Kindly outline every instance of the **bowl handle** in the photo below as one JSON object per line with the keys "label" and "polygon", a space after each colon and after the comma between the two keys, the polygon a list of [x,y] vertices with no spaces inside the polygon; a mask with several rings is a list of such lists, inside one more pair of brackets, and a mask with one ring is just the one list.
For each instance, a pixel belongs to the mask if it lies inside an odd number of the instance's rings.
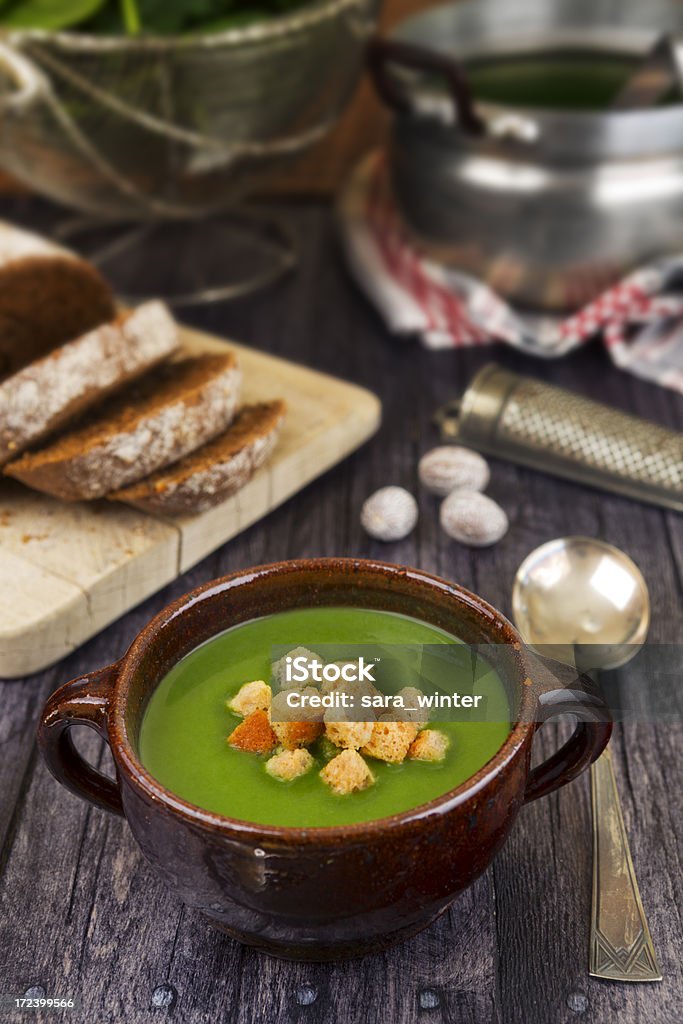
{"label": "bowl handle", "polygon": [[36,68],[31,61],[5,42],[0,41],[0,71],[6,74],[12,81],[15,87],[12,91],[0,97],[0,114],[9,111],[20,113],[43,97],[46,91],[46,83],[44,77]]}
{"label": "bowl handle", "polygon": [[523,801],[529,802],[552,792],[576,778],[598,758],[607,745],[612,731],[613,722],[609,708],[597,687],[589,677],[582,675],[573,681],[572,686],[546,690],[538,696],[537,728],[550,718],[563,714],[573,714],[579,719],[575,731],[566,743],[549,758],[530,772]]}
{"label": "bowl handle", "polygon": [[462,129],[472,135],[482,135],[485,130],[485,122],[475,110],[472,93],[467,77],[458,63],[448,55],[410,43],[390,38],[375,36],[368,44],[367,61],[377,92],[384,102],[402,114],[411,113],[412,108],[408,95],[388,69],[386,65],[391,64],[439,77],[445,81],[458,116],[458,122]]}
{"label": "bowl handle", "polygon": [[73,725],[84,725],[92,728],[107,742],[107,715],[119,666],[115,664],[67,683],[54,692],[44,707],[38,727],[38,743],[53,776],[75,794],[88,800],[100,807],[121,815],[123,811],[120,793],[116,783],[94,768],[81,757],[74,744],[71,732]]}

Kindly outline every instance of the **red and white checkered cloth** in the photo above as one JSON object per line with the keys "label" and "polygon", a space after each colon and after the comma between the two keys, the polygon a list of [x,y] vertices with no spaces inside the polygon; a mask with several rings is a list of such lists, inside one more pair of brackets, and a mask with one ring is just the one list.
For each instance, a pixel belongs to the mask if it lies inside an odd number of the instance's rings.
{"label": "red and white checkered cloth", "polygon": [[384,153],[375,151],[356,170],[340,197],[339,208],[342,234],[352,271],[393,332],[402,335],[417,335],[428,348],[448,348],[504,342],[527,353],[547,358],[560,357],[600,335],[612,361],[619,367],[648,380],[683,392],[683,257],[669,258],[634,272],[569,318],[521,316],[481,281],[435,261],[408,235],[392,197]]}

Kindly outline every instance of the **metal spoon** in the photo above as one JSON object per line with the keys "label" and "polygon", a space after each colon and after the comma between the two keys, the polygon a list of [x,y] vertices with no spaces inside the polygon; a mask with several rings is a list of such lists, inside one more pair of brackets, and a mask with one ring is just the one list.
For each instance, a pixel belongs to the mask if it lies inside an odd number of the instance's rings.
{"label": "metal spoon", "polygon": [[680,38],[665,34],[656,39],[651,48],[619,91],[610,106],[612,110],[635,110],[655,107],[660,102],[680,86]]}
{"label": "metal spoon", "polygon": [[[604,542],[588,537],[565,537],[540,546],[527,557],[517,571],[512,594],[513,616],[523,639],[546,656],[582,668],[617,668],[630,660],[645,642],[650,620],[650,605],[647,586],[637,566],[620,550]],[[662,979],[639,892],[627,838],[609,749],[591,766],[591,792],[593,816],[593,880],[589,972],[596,977],[624,981],[658,981]]]}

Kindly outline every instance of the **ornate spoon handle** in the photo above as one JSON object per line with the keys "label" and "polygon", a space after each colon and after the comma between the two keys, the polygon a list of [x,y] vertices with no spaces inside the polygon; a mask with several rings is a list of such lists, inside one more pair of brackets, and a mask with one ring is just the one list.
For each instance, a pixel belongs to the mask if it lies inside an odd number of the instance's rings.
{"label": "ornate spoon handle", "polygon": [[610,751],[608,747],[591,768],[591,787],[593,822],[593,881],[589,973],[597,977],[630,982],[661,981],[662,977],[642,904],[628,844]]}

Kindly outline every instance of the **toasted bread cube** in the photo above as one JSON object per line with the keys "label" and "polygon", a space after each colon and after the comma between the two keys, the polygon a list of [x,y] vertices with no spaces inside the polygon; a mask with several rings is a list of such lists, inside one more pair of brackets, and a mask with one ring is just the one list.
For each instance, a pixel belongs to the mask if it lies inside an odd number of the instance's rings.
{"label": "toasted bread cube", "polygon": [[423,697],[423,692],[414,687],[406,686],[395,695],[402,699],[404,707],[393,707],[392,710],[380,716],[382,720],[390,721],[411,722],[417,726],[418,730],[422,729],[427,724],[428,718],[424,708],[419,707],[419,698]]}
{"label": "toasted bread cube", "polygon": [[[333,744],[341,748],[358,749],[366,745],[371,740],[374,722],[360,722],[340,719],[344,712],[336,710],[329,710],[325,716],[325,734]],[[328,720],[329,715],[333,720]]]}
{"label": "toasted bread cube", "polygon": [[288,657],[293,659],[304,656],[309,662],[318,661],[322,663],[322,659],[314,652],[302,646],[298,646],[272,664],[272,681],[281,690],[295,689],[299,690],[309,686],[317,686],[317,682],[313,678],[312,674],[308,672],[304,680],[287,680],[286,676],[287,662]]}
{"label": "toasted bread cube", "polygon": [[[361,705],[361,697],[366,696],[372,698],[379,695],[379,691],[372,683],[365,679],[348,681],[342,677],[332,681],[327,680],[323,681],[320,688],[322,693],[326,695],[337,692],[346,693],[353,697],[355,702],[360,709]],[[342,666],[346,664],[356,664],[352,662],[338,662],[330,664],[336,664]]]}
{"label": "toasted bread cube", "polygon": [[[333,680],[325,679],[321,682],[320,687],[322,692],[328,694],[345,687],[357,685],[355,681],[351,682],[345,680],[341,674],[338,679]],[[357,662],[350,660],[340,660],[326,663],[326,666],[335,666],[340,669],[340,673],[346,666],[351,666],[357,672]],[[367,681],[363,681],[363,685],[369,685]]]}
{"label": "toasted bread cube", "polygon": [[308,772],[314,763],[314,759],[306,749],[297,748],[292,750],[285,750],[272,756],[265,765],[267,772],[272,776],[283,781],[290,781]]}
{"label": "toasted bread cube", "polygon": [[374,783],[374,777],[367,764],[356,750],[345,749],[328,763],[319,775],[335,794],[344,795],[365,789]]}
{"label": "toasted bread cube", "polygon": [[370,740],[362,749],[363,754],[391,763],[401,763],[405,758],[409,748],[418,733],[417,725],[410,722],[399,722],[388,720],[385,715],[374,724]]}
{"label": "toasted bread cube", "polygon": [[408,752],[408,758],[434,762],[443,760],[449,745],[449,738],[442,732],[432,729],[427,729],[420,732],[410,746]]}
{"label": "toasted bread cube", "polygon": [[272,728],[278,742],[287,750],[310,746],[323,732],[323,722],[297,721],[295,722],[271,722]]}
{"label": "toasted bread cube", "polygon": [[[363,697],[372,699],[381,695],[378,689],[370,682],[366,680],[357,680],[347,681],[342,678],[332,681],[324,681],[321,686],[321,693],[326,696],[332,694],[347,694],[353,706],[344,708],[343,712],[346,719],[350,721],[364,721],[373,720],[376,716],[373,708],[363,706],[362,701]],[[340,665],[347,664],[346,662],[336,662]]]}
{"label": "toasted bread cube", "polygon": [[228,709],[236,714],[246,718],[256,710],[269,711],[271,703],[271,688],[262,680],[256,680],[244,684],[235,696],[227,702]]}
{"label": "toasted bread cube", "polygon": [[[270,715],[271,726],[280,744],[290,750],[300,747],[306,747],[313,743],[323,732],[322,718],[325,709],[306,706],[293,708],[288,705],[287,700],[292,691],[282,691],[274,696],[272,701]],[[314,688],[308,687],[300,693],[302,697],[307,694],[321,695]]]}
{"label": "toasted bread cube", "polygon": [[256,710],[246,717],[235,729],[226,741],[235,748],[259,754],[269,753],[277,744],[277,738],[270,724],[267,713],[262,710]]}
{"label": "toasted bread cube", "polygon": [[270,716],[271,722],[284,722],[301,721],[322,722],[326,710],[321,706],[316,706],[308,702],[312,696],[315,702],[321,700],[320,692],[312,687],[307,687],[300,691],[290,689],[276,693],[272,699],[270,710]]}

